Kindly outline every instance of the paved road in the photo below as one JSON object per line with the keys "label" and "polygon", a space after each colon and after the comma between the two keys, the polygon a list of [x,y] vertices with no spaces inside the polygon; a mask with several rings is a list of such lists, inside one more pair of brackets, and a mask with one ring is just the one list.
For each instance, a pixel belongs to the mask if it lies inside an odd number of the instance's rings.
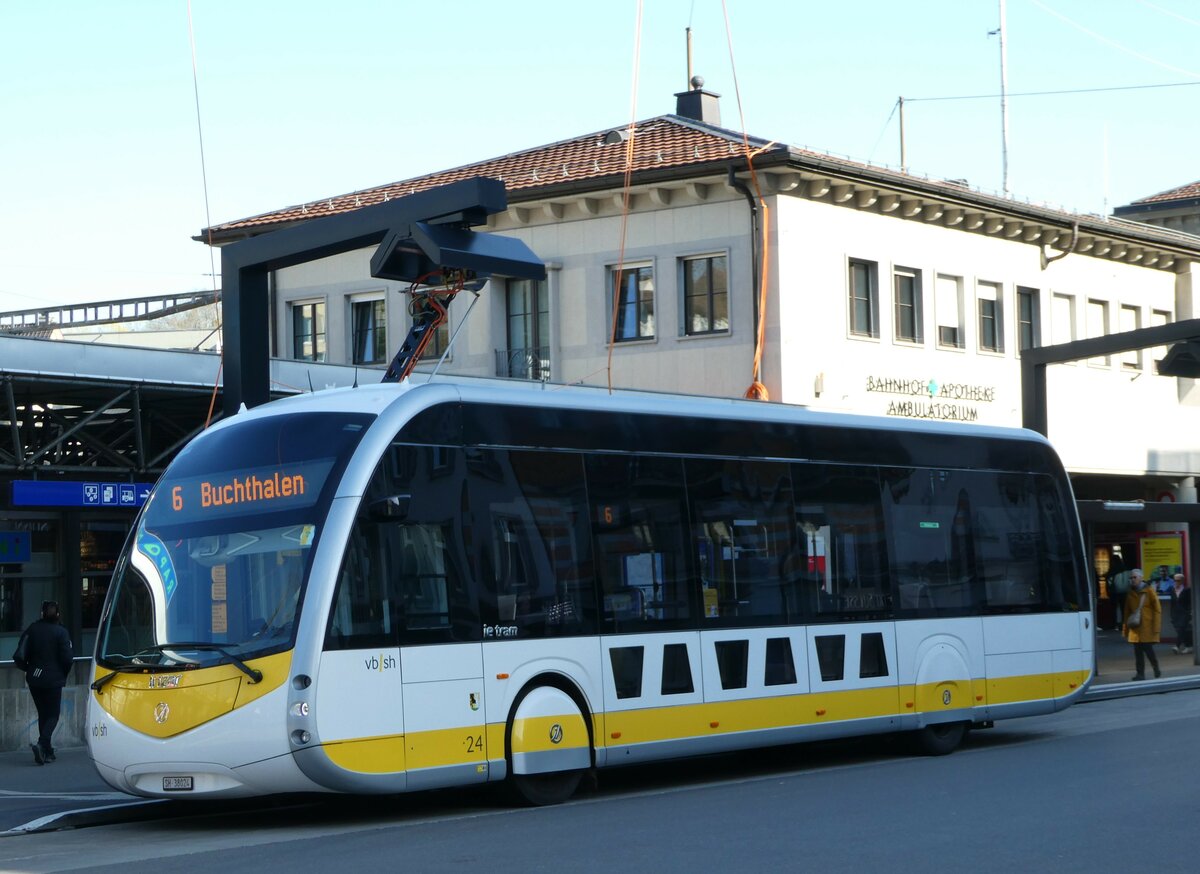
{"label": "paved road", "polygon": [[[457,872],[483,867],[490,871],[769,871],[792,870],[919,871],[1196,872],[1195,803],[1200,772],[1200,690],[1089,703],[1053,716],[1010,721],[971,736],[963,750],[938,760],[912,757],[882,740],[802,746],[679,764],[608,772],[599,789],[556,809],[510,809],[494,796],[452,792],[377,799],[335,801],[19,836],[0,840],[0,872],[83,870],[129,874],[170,870],[225,873],[291,870]],[[1136,823],[1141,841],[1130,840]]]}

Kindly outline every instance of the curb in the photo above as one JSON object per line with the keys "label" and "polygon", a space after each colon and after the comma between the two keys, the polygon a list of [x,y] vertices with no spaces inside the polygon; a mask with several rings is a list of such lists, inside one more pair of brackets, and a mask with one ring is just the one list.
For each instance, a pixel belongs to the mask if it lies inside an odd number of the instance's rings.
{"label": "curb", "polygon": [[1200,689],[1200,676],[1190,675],[1186,676],[1139,681],[1131,681],[1090,686],[1086,691],[1080,703],[1139,696],[1194,689]]}
{"label": "curb", "polygon": [[47,815],[7,830],[0,832],[0,838],[79,828],[150,820],[170,815],[169,810],[161,807],[169,799],[146,799],[59,812]]}

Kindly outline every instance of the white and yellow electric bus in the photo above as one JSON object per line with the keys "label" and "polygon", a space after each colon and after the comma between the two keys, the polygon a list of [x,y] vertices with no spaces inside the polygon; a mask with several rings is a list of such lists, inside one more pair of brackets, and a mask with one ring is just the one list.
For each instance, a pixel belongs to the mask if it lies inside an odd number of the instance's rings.
{"label": "white and yellow electric bus", "polygon": [[318,392],[268,404],[218,423],[182,451],[155,488],[118,563],[99,630],[89,718],[90,751],[98,770],[113,787],[137,795],[215,797],[306,791],[385,793],[507,779],[531,803],[568,799],[587,769],[838,736],[910,730],[929,753],[950,753],[971,726],[1061,709],[1079,698],[1091,676],[1093,635],[1084,551],[1070,486],[1056,454],[1041,436],[1020,430],[822,414],[783,405],[453,379]]}

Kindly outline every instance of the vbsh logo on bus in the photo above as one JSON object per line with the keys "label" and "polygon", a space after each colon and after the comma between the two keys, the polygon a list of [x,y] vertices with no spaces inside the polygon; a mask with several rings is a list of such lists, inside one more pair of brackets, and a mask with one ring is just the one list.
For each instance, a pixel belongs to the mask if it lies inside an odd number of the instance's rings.
{"label": "vbsh logo on bus", "polygon": [[363,660],[366,669],[371,672],[382,672],[396,669],[398,666],[397,658],[391,654],[381,652],[378,656],[373,655]]}

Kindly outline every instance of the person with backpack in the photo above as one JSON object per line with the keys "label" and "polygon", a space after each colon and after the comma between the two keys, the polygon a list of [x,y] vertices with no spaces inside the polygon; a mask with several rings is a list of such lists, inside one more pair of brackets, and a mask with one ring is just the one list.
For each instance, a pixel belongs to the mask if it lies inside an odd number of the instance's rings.
{"label": "person with backpack", "polygon": [[60,623],[59,607],[56,601],[44,601],[41,618],[32,623],[22,634],[13,657],[14,665],[25,673],[27,684],[38,714],[39,739],[37,743],[31,745],[35,764],[42,765],[56,760],[51,738],[59,720],[62,692],[73,663],[73,649],[69,634]]}

